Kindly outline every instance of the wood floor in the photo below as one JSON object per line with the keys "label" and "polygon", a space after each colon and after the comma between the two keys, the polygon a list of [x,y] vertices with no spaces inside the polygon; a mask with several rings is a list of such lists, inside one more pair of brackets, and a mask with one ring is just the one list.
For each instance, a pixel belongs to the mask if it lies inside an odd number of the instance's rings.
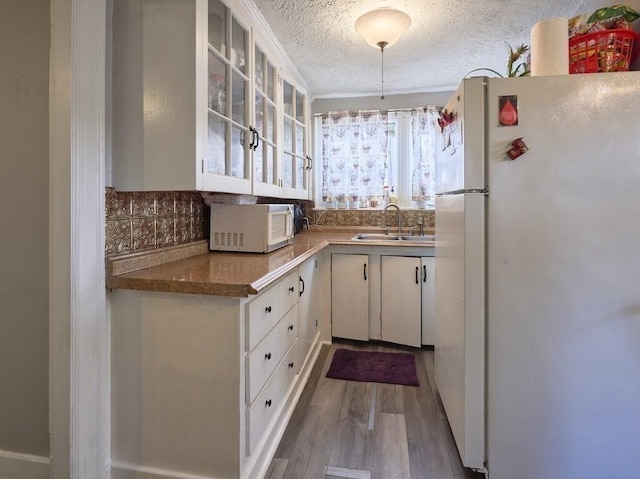
{"label": "wood floor", "polygon": [[[267,473],[266,479],[481,479],[483,475],[462,467],[456,447],[433,381],[433,352],[383,344],[340,341],[323,346],[315,366]],[[414,387],[338,380],[325,377],[335,349],[339,347],[380,351],[411,351],[417,353],[416,364],[420,387]]]}

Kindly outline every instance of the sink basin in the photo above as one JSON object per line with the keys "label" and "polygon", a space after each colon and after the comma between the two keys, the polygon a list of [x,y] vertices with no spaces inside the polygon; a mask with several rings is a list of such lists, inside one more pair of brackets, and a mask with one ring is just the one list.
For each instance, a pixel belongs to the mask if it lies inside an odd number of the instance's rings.
{"label": "sink basin", "polygon": [[433,242],[434,240],[434,235],[407,235],[403,236],[400,236],[400,239],[407,241],[420,242]]}
{"label": "sink basin", "polygon": [[351,240],[358,241],[400,241],[423,242],[434,242],[434,235],[388,235],[381,233],[362,233],[354,236]]}
{"label": "sink basin", "polygon": [[388,235],[381,233],[361,233],[363,234],[358,234],[353,237],[352,240],[361,241],[379,241],[400,240],[399,236],[392,235]]}

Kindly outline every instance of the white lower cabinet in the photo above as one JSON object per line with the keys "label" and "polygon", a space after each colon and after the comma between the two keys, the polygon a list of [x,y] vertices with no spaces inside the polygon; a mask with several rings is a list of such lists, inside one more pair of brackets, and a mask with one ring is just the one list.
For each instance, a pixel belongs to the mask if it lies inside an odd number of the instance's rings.
{"label": "white lower cabinet", "polygon": [[342,338],[361,340],[369,340],[369,255],[332,254],[331,261],[331,323],[332,336]]}
{"label": "white lower cabinet", "polygon": [[306,320],[299,317],[299,274],[296,268],[267,290],[252,298],[237,298],[140,291],[114,290],[110,296],[112,316],[112,468],[111,479],[129,479],[145,477],[206,477],[224,479],[253,479],[264,475],[312,367],[320,343],[308,345],[316,354],[310,354],[304,368],[300,364],[300,322]]}
{"label": "white lower cabinet", "polygon": [[428,257],[381,256],[381,338],[385,341],[417,347],[434,344],[435,309],[434,304],[435,282],[435,257]]}
{"label": "white lower cabinet", "polygon": [[303,367],[311,353],[313,345],[317,342],[320,329],[319,325],[321,318],[323,294],[322,287],[322,254],[317,254],[298,267],[299,277],[299,323],[300,327],[299,332],[299,347],[300,356],[299,367]]}
{"label": "white lower cabinet", "polygon": [[417,347],[421,347],[421,287],[422,283],[421,258],[417,257],[387,256],[382,256],[381,261],[381,338],[385,341]]}
{"label": "white lower cabinet", "polygon": [[422,290],[421,299],[422,344],[425,345],[435,345],[435,257],[421,257],[421,272],[422,276],[421,280]]}
{"label": "white lower cabinet", "polygon": [[298,307],[296,304],[264,339],[260,343],[255,349],[247,354],[246,364],[247,366],[247,403],[252,404],[257,395],[298,336]]}
{"label": "white lower cabinet", "polygon": [[296,340],[286,352],[284,359],[278,365],[273,375],[256,400],[247,407],[247,421],[246,425],[247,437],[247,454],[251,455],[265,434],[267,428],[277,411],[285,407],[287,396],[290,389],[293,385],[297,370],[296,362],[299,354],[297,348],[298,344]]}
{"label": "white lower cabinet", "polygon": [[430,256],[387,254],[373,250],[367,254],[332,253],[331,258],[331,329],[333,337],[361,340],[377,339],[394,343],[417,347],[434,344],[434,299],[435,275],[434,258]]}

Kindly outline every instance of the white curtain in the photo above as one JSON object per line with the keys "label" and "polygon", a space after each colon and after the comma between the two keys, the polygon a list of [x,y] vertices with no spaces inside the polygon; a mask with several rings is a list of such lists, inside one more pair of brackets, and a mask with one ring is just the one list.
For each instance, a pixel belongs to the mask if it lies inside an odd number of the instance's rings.
{"label": "white curtain", "polygon": [[411,110],[412,146],[413,174],[412,172],[412,187],[411,196],[413,201],[425,201],[427,205],[434,206],[435,155],[437,127],[438,108],[434,106],[429,106],[424,108]]}
{"label": "white curtain", "polygon": [[355,201],[382,194],[382,188],[388,174],[388,138],[387,123],[388,115],[386,111],[346,111],[344,112],[332,112],[322,115],[322,172],[321,193],[323,200],[346,200]]}

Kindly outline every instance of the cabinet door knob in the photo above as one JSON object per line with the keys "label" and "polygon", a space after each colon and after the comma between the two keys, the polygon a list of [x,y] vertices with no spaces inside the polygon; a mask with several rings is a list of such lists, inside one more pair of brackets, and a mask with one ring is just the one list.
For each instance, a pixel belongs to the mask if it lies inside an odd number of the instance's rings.
{"label": "cabinet door knob", "polygon": [[294,292],[294,287],[292,286],[290,287],[289,288],[289,292]]}
{"label": "cabinet door knob", "polygon": [[287,328],[291,331],[293,331],[294,327],[292,324]]}
{"label": "cabinet door knob", "polygon": [[294,367],[294,363],[292,362],[290,362],[288,366],[290,367],[288,368],[292,368]]}
{"label": "cabinet door knob", "polygon": [[271,407],[272,403],[272,401],[273,400],[269,399],[265,401],[265,407]]}
{"label": "cabinet door knob", "polygon": [[266,313],[271,313],[272,309],[272,307],[271,306],[267,306],[265,309]]}
{"label": "cabinet door knob", "polygon": [[265,355],[265,360],[270,360],[272,356],[270,352],[266,354]]}

